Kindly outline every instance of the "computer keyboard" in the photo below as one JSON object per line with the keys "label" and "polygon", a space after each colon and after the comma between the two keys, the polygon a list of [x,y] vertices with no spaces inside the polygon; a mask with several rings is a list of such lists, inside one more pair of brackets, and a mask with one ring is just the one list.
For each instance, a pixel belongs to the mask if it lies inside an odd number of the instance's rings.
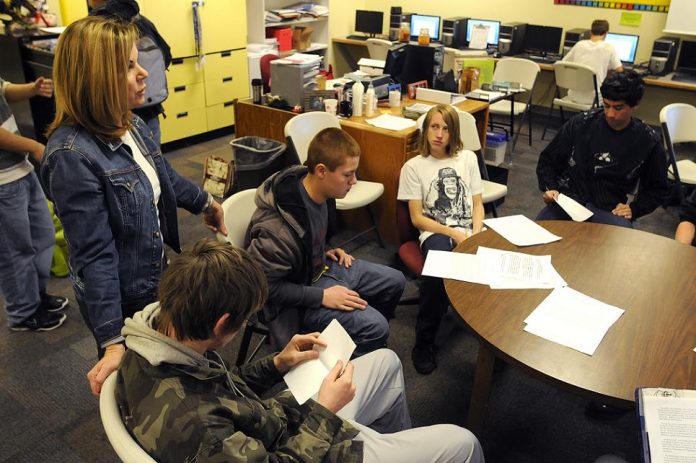
{"label": "computer keyboard", "polygon": [[370,37],[363,35],[349,35],[345,38],[353,40],[360,40],[365,41]]}
{"label": "computer keyboard", "polygon": [[679,72],[675,72],[673,75],[671,80],[673,81],[685,83],[696,84],[696,74],[685,73]]}
{"label": "computer keyboard", "polygon": [[531,54],[523,54],[518,57],[529,59],[536,62],[545,63],[554,63],[562,58],[560,56],[552,55],[544,55],[546,56]]}

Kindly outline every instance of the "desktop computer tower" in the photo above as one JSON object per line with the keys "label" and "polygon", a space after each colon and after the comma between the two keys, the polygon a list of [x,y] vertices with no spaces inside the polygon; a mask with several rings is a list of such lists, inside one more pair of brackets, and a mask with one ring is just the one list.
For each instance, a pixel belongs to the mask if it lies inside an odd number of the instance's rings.
{"label": "desktop computer tower", "polygon": [[393,41],[398,41],[399,37],[399,29],[402,22],[407,22],[410,26],[411,17],[413,13],[403,13],[401,7],[391,7],[390,14],[389,36],[389,40]]}
{"label": "desktop computer tower", "polygon": [[392,74],[396,81],[401,84],[404,90],[408,84],[426,79],[430,88],[434,88],[435,79],[440,72],[442,72],[444,61],[444,45],[432,43],[426,46],[411,44],[407,46],[403,60],[403,66],[398,75]]}
{"label": "desktop computer tower", "polygon": [[563,47],[563,55],[566,55],[572,48],[575,44],[581,40],[588,39],[590,38],[590,30],[582,28],[569,29],[571,30],[566,31],[565,36]]}
{"label": "desktop computer tower", "polygon": [[663,76],[673,71],[680,42],[680,38],[664,36],[655,40],[653,46],[649,65],[650,73],[653,75]]}
{"label": "desktop computer tower", "polygon": [[442,29],[441,40],[444,46],[458,49],[466,47],[467,18],[462,17],[443,19],[442,24]]}
{"label": "desktop computer tower", "polygon": [[507,23],[501,24],[500,28],[498,50],[503,55],[509,56],[518,54],[522,52],[524,44],[524,36],[527,24],[520,22],[511,22]]}

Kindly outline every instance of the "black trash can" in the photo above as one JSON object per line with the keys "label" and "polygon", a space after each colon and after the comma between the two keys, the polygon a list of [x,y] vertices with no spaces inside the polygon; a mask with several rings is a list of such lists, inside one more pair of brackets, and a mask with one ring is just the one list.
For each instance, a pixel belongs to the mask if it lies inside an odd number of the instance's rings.
{"label": "black trash can", "polygon": [[232,148],[235,165],[235,176],[233,188],[234,192],[258,187],[272,174],[282,169],[284,165],[284,159],[283,155],[286,149],[286,144],[275,140],[252,136],[247,136],[232,140],[229,144]]}

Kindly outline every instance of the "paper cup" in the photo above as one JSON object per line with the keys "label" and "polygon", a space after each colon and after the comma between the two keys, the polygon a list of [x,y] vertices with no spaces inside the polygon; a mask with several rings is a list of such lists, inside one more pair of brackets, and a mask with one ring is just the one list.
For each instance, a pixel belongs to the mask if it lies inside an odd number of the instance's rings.
{"label": "paper cup", "polygon": [[324,99],[324,104],[325,112],[335,115],[337,114],[337,110],[338,100],[336,99]]}

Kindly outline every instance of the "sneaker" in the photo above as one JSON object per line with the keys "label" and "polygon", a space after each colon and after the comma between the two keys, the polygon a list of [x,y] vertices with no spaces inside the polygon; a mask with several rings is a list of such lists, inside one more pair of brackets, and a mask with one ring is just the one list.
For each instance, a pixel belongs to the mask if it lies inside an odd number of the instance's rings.
{"label": "sneaker", "polygon": [[10,326],[10,330],[15,331],[51,331],[61,326],[67,318],[67,315],[60,313],[52,313],[39,309],[36,313],[19,324]]}
{"label": "sneaker", "polygon": [[50,312],[57,312],[63,309],[68,305],[69,301],[66,297],[50,295],[46,293],[42,293],[41,298],[40,309]]}
{"label": "sneaker", "polygon": [[435,346],[432,344],[428,344],[424,345],[415,345],[412,351],[412,360],[415,370],[419,373],[425,375],[432,373],[437,368],[435,352]]}

